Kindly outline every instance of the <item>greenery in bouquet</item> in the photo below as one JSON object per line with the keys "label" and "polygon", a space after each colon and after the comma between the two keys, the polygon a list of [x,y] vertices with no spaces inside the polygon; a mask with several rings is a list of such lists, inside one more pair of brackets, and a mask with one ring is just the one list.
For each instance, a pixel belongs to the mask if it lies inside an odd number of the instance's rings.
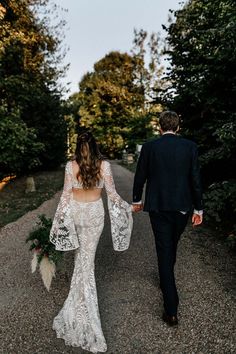
{"label": "greenery in bouquet", "polygon": [[32,241],[29,250],[33,252],[33,256],[31,266],[32,274],[36,271],[38,265],[41,274],[43,282],[47,290],[49,291],[51,286],[52,278],[55,277],[56,267],[62,260],[63,256],[63,252],[56,250],[54,245],[50,242],[49,237],[50,231],[52,224],[52,220],[44,215],[40,215],[39,218],[40,220],[37,224],[38,227],[32,231],[30,233],[26,240],[26,242]]}

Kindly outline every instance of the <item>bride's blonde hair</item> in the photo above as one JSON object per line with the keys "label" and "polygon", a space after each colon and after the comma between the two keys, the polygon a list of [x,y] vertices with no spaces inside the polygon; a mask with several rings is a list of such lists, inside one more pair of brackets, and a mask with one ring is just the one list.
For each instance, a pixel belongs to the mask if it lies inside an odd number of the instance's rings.
{"label": "bride's blonde hair", "polygon": [[101,163],[103,159],[98,147],[95,139],[91,132],[86,131],[77,136],[77,144],[75,154],[75,159],[79,167],[79,171],[77,175],[77,179],[82,183],[83,189],[87,189],[96,187],[96,186],[99,181],[101,177],[100,171]]}

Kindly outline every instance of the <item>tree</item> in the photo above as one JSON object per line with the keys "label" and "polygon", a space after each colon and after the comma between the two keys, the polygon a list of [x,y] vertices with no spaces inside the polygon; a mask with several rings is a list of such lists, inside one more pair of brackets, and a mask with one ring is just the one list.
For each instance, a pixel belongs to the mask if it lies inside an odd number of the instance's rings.
{"label": "tree", "polygon": [[209,213],[215,207],[222,205],[218,214],[218,220],[225,215],[226,208],[228,212],[228,219],[235,217],[235,207],[232,203],[232,196],[225,199],[226,187],[236,196],[235,176],[232,167],[235,163],[236,143],[235,129],[236,125],[235,117],[236,107],[235,95],[236,85],[236,3],[232,0],[190,0],[181,10],[174,12],[175,20],[166,28],[168,46],[166,53],[169,57],[171,65],[167,72],[167,80],[171,82],[171,86],[163,92],[162,101],[172,109],[176,111],[182,115],[184,131],[186,135],[197,141],[200,146],[203,179],[205,188],[210,186],[206,195],[206,205],[209,205]]}
{"label": "tree", "polygon": [[144,103],[144,94],[142,86],[135,82],[135,71],[137,63],[136,58],[126,53],[111,52],[94,65],[94,71],[86,74],[82,79],[79,85],[80,91],[73,98],[79,108],[78,113],[80,126],[85,126],[92,129],[99,142],[102,151],[112,157],[120,153],[123,149],[129,145],[128,136],[131,124],[135,120],[138,115],[140,118],[145,110]]}
{"label": "tree", "polygon": [[28,128],[26,124],[21,120],[19,116],[19,112],[15,111],[11,112],[7,111],[3,105],[0,109],[0,134],[1,138],[0,151],[0,179],[4,178],[6,174],[16,174],[24,170],[26,174],[27,173],[37,167],[40,163],[38,156],[44,149],[44,144],[37,142],[37,137],[33,128]]}
{"label": "tree", "polygon": [[164,70],[163,64],[161,66],[163,47],[161,41],[160,34],[152,32],[149,36],[148,32],[142,29],[140,30],[135,29],[134,34],[133,47],[131,51],[136,60],[135,79],[143,89],[145,95],[146,105],[149,105],[155,103],[156,92],[158,92],[163,89],[163,83],[162,77]]}
{"label": "tree", "polygon": [[[42,13],[39,19],[38,12],[46,8],[48,1],[34,0],[2,0],[0,10],[1,31],[0,44],[0,103],[9,119],[5,121],[4,126],[9,122],[9,133],[11,129],[13,116],[17,111],[17,118],[14,122],[15,126],[24,127],[25,131],[33,132],[34,137],[32,141],[42,148],[37,149],[37,164],[29,164],[33,169],[39,166],[46,167],[53,167],[58,164],[64,159],[66,143],[66,127],[63,116],[63,111],[61,105],[61,94],[57,84],[57,80],[64,70],[59,64],[61,59],[60,52],[60,41],[56,37],[57,30],[49,26],[48,19]],[[12,157],[7,150],[4,152],[5,160],[3,174],[12,173],[12,170],[7,170]],[[22,139],[21,145],[24,150],[28,149],[28,155],[33,147],[29,144],[23,145],[26,140]],[[27,159],[19,165],[26,166]],[[25,173],[17,168],[16,173]],[[4,137],[0,136],[0,144]],[[23,160],[26,155],[20,156]]]}
{"label": "tree", "polygon": [[80,122],[79,109],[80,107],[79,102],[77,99],[77,94],[72,94],[65,103],[64,107],[65,109],[65,118],[67,125],[67,155],[69,156],[73,156],[75,152],[77,139],[77,133],[79,129],[79,120]]}

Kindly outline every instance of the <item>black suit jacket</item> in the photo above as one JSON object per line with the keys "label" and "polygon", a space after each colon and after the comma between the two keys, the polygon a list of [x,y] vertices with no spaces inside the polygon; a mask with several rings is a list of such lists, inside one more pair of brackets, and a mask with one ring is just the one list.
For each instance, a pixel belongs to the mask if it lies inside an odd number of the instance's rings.
{"label": "black suit jacket", "polygon": [[202,210],[202,195],[199,169],[197,145],[191,141],[172,134],[166,134],[155,140],[145,143],[142,148],[138,162],[134,179],[133,196],[133,202],[139,202],[142,198],[143,188],[146,181],[146,191],[144,207],[144,211],[156,211],[160,210],[173,211],[190,211],[193,207],[198,210]]}

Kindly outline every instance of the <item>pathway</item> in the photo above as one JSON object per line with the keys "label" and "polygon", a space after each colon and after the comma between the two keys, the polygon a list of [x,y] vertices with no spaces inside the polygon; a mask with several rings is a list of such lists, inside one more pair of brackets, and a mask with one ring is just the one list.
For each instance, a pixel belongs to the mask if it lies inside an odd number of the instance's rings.
{"label": "pathway", "polygon": [[[193,231],[189,225],[179,245],[176,273],[178,287],[180,291],[179,325],[177,329],[169,328],[161,321],[162,303],[158,280],[156,258],[153,239],[147,213],[134,214],[134,227],[131,245],[128,251],[121,253],[113,252],[108,217],[98,248],[96,260],[96,275],[100,310],[104,334],[107,340],[109,354],[225,354],[236,353],[236,290],[235,283],[236,275],[236,258],[203,227]],[[67,252],[62,269],[57,272],[49,294],[44,288],[38,272],[32,275],[30,271],[31,254],[28,250],[29,245],[25,243],[25,238],[36,222],[38,215],[43,213],[52,218],[61,193],[57,193],[54,198],[42,204],[38,209],[28,213],[17,221],[4,227],[0,232],[0,354],[44,354],[89,353],[76,348],[66,347],[61,339],[56,339],[55,334],[51,327],[53,318],[61,307],[67,295],[73,268],[73,252]],[[125,199],[130,201],[133,178],[133,174],[113,162],[112,166],[118,191]]]}

